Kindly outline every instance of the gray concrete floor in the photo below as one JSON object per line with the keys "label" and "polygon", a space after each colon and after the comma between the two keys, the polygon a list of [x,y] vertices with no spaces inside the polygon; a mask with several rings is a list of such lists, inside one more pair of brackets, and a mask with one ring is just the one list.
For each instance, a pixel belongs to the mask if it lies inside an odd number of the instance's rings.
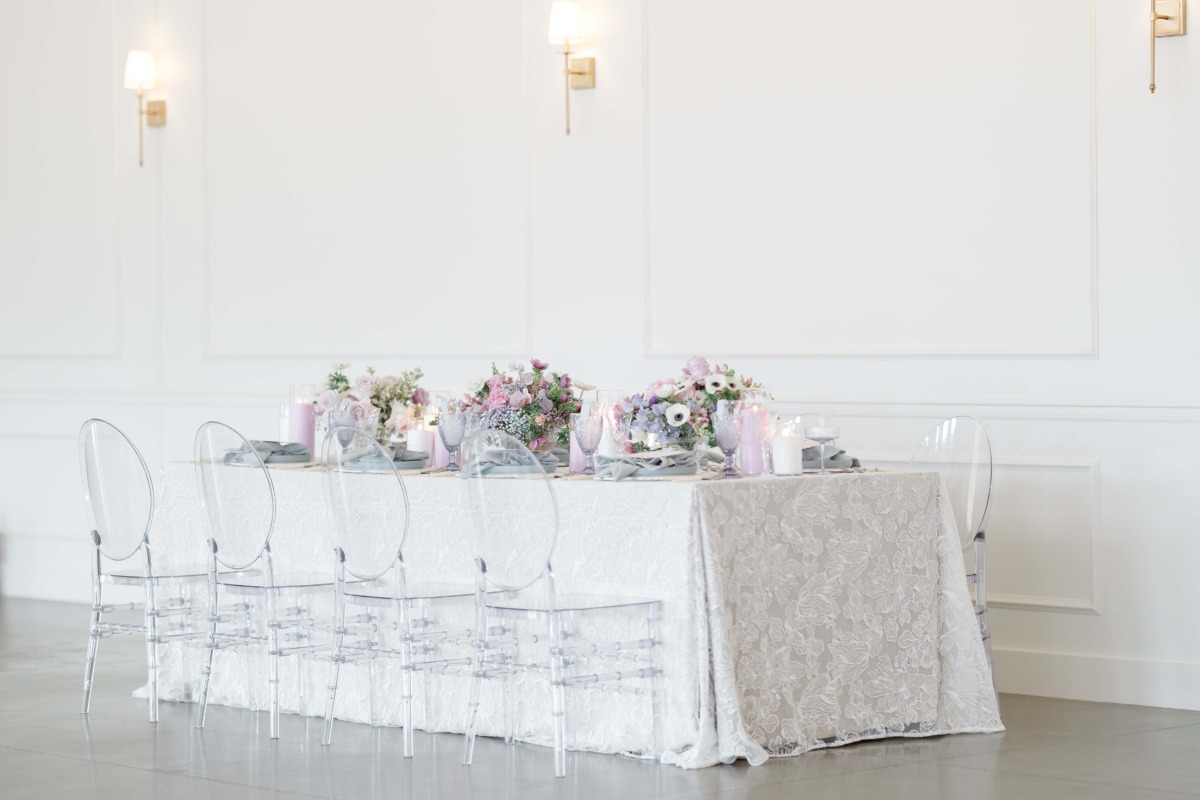
{"label": "gray concrete floor", "polygon": [[1111,799],[1200,797],[1200,713],[1007,695],[1001,698],[1007,733],[871,742],[774,761],[756,769],[743,763],[689,771],[614,756],[571,754],[571,778],[554,780],[549,749],[480,739],[473,767],[459,765],[461,736],[417,734],[417,757],[406,763],[400,756],[400,730],[340,724],[333,748],[320,747],[320,722],[284,715],[281,741],[269,741],[266,714],[212,706],[206,730],[192,728],[190,705],[163,703],[159,725],[147,723],[144,702],[131,699],[130,690],[141,682],[144,651],[138,638],[120,637],[103,641],[91,714],[84,719],[78,710],[87,614],[82,606],[8,599],[0,602],[0,798],[201,798],[314,797],[521,798],[715,798],[930,798]]}

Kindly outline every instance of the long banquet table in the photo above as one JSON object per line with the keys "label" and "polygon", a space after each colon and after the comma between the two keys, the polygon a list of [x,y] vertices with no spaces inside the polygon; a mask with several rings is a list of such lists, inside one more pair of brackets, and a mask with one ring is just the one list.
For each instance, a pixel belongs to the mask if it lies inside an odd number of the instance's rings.
{"label": "long banquet table", "polygon": [[[569,591],[661,600],[665,606],[663,641],[666,763],[696,768],[744,758],[751,763],[865,739],[1004,730],[966,583],[963,556],[937,473],[869,472],[826,476],[769,477],[729,481],[700,480],[608,482],[572,479],[554,481],[563,531],[553,564],[561,587]],[[463,482],[451,476],[415,475],[405,479],[412,511],[406,557],[411,570],[464,583],[472,581],[469,522],[461,494]],[[320,468],[271,470],[279,503],[272,547],[278,570],[332,572],[331,532],[323,501]],[[157,558],[195,564],[205,538],[193,465],[172,462],[161,475],[153,536]],[[645,697],[584,694],[573,702],[578,748],[603,752],[644,752],[649,749],[650,713]],[[266,662],[261,655],[219,651],[215,662],[210,702],[254,708],[266,707]],[[465,720],[467,680],[447,674],[427,683],[430,698],[417,698],[415,724],[418,729],[462,732]],[[286,658],[281,701],[284,711],[323,713],[324,664]],[[519,738],[550,743],[549,693],[537,675],[525,674],[517,680]],[[196,650],[165,647],[159,661],[162,699],[192,700],[200,666]],[[366,669],[344,669],[337,717],[368,722]],[[399,671],[386,666],[382,679],[382,724],[400,724]],[[498,687],[487,686],[481,708],[480,733],[501,736],[503,700]]]}

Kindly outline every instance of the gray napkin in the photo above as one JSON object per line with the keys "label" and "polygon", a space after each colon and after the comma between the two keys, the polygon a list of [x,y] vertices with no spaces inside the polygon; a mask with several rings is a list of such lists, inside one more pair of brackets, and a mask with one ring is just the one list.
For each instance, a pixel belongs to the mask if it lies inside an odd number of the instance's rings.
{"label": "gray napkin", "polygon": [[[836,461],[838,469],[849,467],[856,468],[861,467],[860,459],[847,456],[844,450],[834,450],[827,448],[825,460],[826,467],[834,466]],[[821,468],[821,456],[819,444],[803,448],[803,459],[805,468]],[[846,464],[847,460],[851,463]]]}
{"label": "gray napkin", "polygon": [[644,475],[655,474],[681,474],[694,473],[698,465],[698,457],[694,451],[674,450],[664,450],[625,455],[615,458],[600,455],[596,457],[598,475],[610,475],[616,481],[638,474]]}
{"label": "gray napkin", "polygon": [[[352,451],[342,456],[342,463],[347,464],[355,463],[367,466],[386,466],[388,462],[377,449],[371,448],[362,450],[357,453]],[[382,448],[385,453],[393,455],[391,461],[400,463],[413,462],[424,462],[429,456],[427,452],[402,449],[397,450],[386,446]]]}
{"label": "gray napkin", "polygon": [[557,459],[559,463],[568,463],[570,458],[570,453],[568,449],[556,446],[550,451]]}
{"label": "gray napkin", "polygon": [[295,443],[283,443],[271,441],[250,440],[249,447],[243,446],[238,449],[226,453],[223,460],[225,464],[252,465],[257,462],[250,456],[255,450],[263,463],[299,463],[308,461],[311,457],[311,451],[306,445]]}
{"label": "gray napkin", "polygon": [[[461,466],[461,474],[468,477],[484,475],[519,474],[534,474],[535,465],[530,463],[525,453],[496,448],[484,450],[477,458],[469,461]],[[543,472],[552,474],[557,468],[559,461],[552,451],[533,454]]]}

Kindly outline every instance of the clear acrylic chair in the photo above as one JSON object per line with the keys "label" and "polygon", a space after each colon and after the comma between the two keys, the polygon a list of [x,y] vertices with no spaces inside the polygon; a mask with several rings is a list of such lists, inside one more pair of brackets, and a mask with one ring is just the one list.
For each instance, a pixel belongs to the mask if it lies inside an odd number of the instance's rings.
{"label": "clear acrylic chair", "polygon": [[[334,523],[335,588],[335,625],[322,744],[331,743],[340,668],[343,663],[366,663],[369,669],[371,722],[378,725],[378,660],[397,659],[401,667],[404,735],[403,756],[413,756],[413,676],[419,670],[425,675],[426,720],[431,706],[429,671],[470,665],[471,659],[465,655],[471,630],[443,628],[434,613],[453,605],[468,610],[475,591],[469,584],[413,582],[403,554],[409,531],[409,502],[407,490],[389,451],[370,436],[352,428],[334,427],[326,436],[323,448],[325,498]],[[459,658],[440,658],[442,648],[457,643],[465,654]],[[381,618],[384,611],[396,612],[394,624]],[[380,633],[395,630],[394,647]],[[347,615],[351,607],[363,609],[364,613]]]}
{"label": "clear acrylic chair", "polygon": [[[514,737],[513,677],[517,671],[530,671],[548,678],[552,704],[556,777],[566,776],[567,691],[604,690],[650,697],[652,715],[653,757],[660,760],[663,751],[661,641],[662,604],[658,601],[559,593],[552,564],[559,533],[559,514],[553,485],[532,452],[513,436],[497,430],[479,430],[464,441],[462,480],[471,514],[477,567],[475,645],[463,764],[472,763],[482,682],[487,678],[506,681],[505,740],[511,743]],[[623,641],[589,641],[580,635],[580,626],[591,621],[620,617],[645,623],[646,637]],[[548,635],[548,653],[545,658],[522,664],[517,658],[525,644],[541,638],[521,635],[516,626],[522,621],[536,622]]]}
{"label": "clear acrylic chair", "polygon": [[[158,644],[193,637],[190,600],[180,589],[187,585],[202,586],[207,571],[203,566],[164,567],[156,561],[150,535],[156,505],[152,476],[139,450],[118,428],[101,419],[89,419],[79,432],[79,459],[85,494],[93,523],[91,534],[95,555],[93,559],[91,625],[86,659],[81,713],[88,714],[99,638],[119,634],[137,634],[145,637],[148,675],[148,706],[150,722],[158,722]],[[144,602],[105,605],[103,601],[103,585],[140,586],[144,592]],[[104,613],[143,610],[143,625],[104,622]],[[155,591],[158,587],[174,589],[175,594],[160,601]],[[112,569],[106,562],[128,562],[128,568]]]}
{"label": "clear acrylic chair", "polygon": [[[204,727],[215,650],[267,646],[270,702],[270,739],[279,739],[279,663],[282,656],[310,653],[321,647],[310,640],[317,626],[305,608],[298,605],[280,610],[280,599],[328,593],[334,584],[328,574],[276,572],[271,542],[276,520],[276,500],[273,482],[257,451],[235,429],[218,422],[207,422],[198,429],[195,440],[195,455],[201,502],[208,527],[208,566],[209,608],[206,655],[195,725]],[[234,604],[223,607],[221,601],[231,595]],[[265,626],[265,636],[259,632],[259,621]],[[223,566],[231,572],[217,572]]]}
{"label": "clear acrylic chair", "polygon": [[982,638],[994,676],[990,630],[988,624],[987,589],[986,525],[992,503],[993,487],[993,462],[989,435],[981,422],[971,416],[955,416],[942,421],[924,437],[910,463],[912,469],[939,472],[944,479],[957,528],[965,551],[973,547],[974,569],[966,578],[974,588],[974,604]]}

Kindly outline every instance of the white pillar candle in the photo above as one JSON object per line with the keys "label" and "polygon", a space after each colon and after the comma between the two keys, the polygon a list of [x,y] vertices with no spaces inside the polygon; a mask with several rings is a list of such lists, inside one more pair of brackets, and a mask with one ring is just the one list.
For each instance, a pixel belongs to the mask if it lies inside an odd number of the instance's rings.
{"label": "white pillar candle", "polygon": [[775,475],[798,475],[803,473],[804,467],[804,458],[803,454],[806,444],[806,439],[802,436],[779,436],[772,441],[772,459]]}
{"label": "white pillar candle", "polygon": [[433,446],[433,432],[425,429],[410,429],[406,434],[406,449],[412,451],[419,451],[431,455]]}

